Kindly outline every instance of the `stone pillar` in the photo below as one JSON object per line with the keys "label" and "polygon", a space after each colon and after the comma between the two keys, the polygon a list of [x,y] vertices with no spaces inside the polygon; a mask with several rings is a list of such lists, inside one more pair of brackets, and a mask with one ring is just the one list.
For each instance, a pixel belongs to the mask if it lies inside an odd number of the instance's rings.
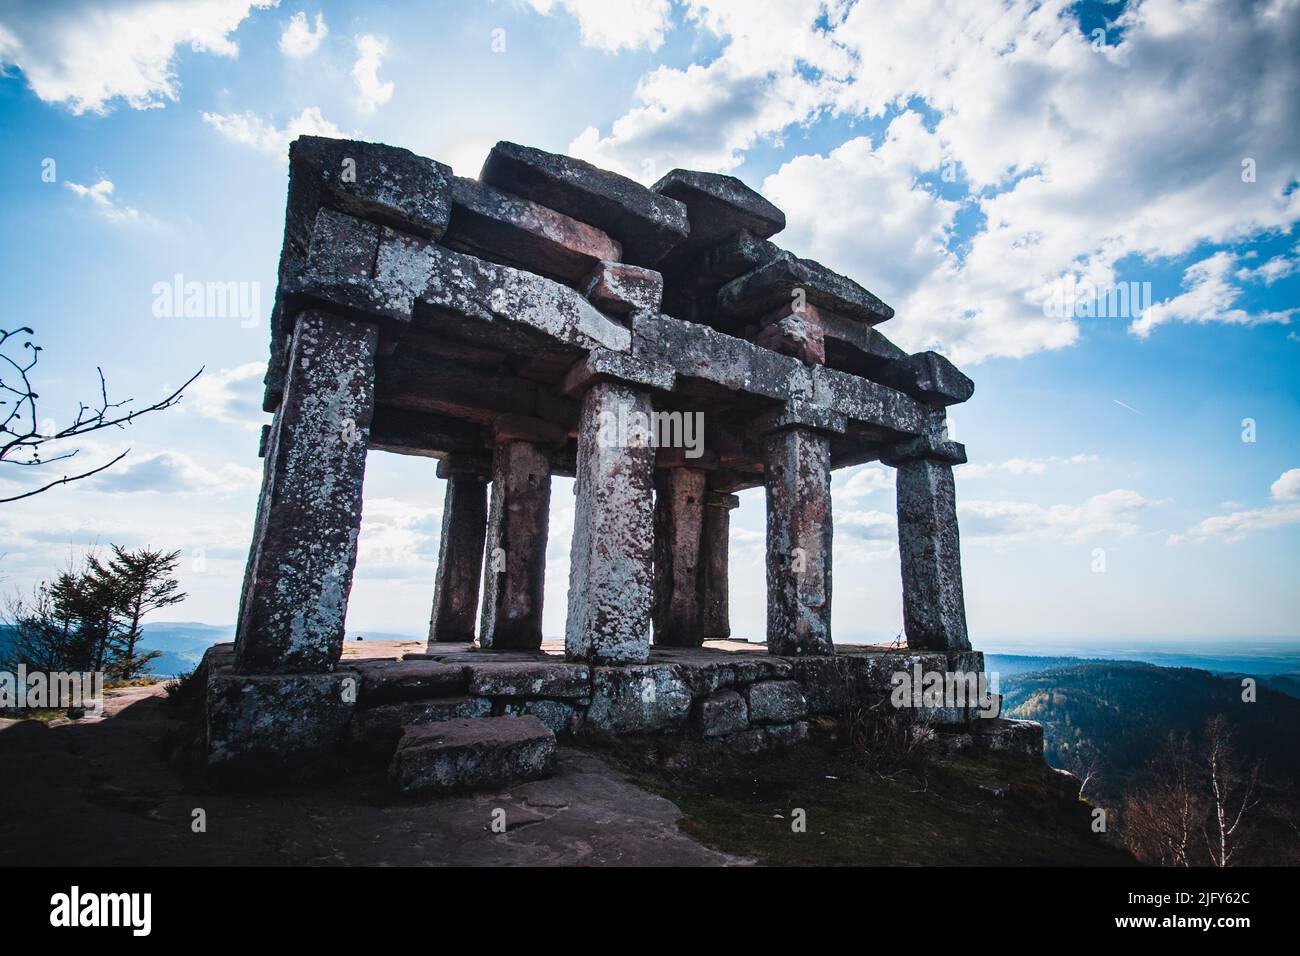
{"label": "stone pillar", "polygon": [[653,609],[654,641],[656,645],[691,647],[701,646],[703,639],[703,579],[700,559],[703,528],[706,471],[687,467],[671,467],[657,470],[655,481],[654,558],[654,596]]}
{"label": "stone pillar", "polygon": [[550,458],[547,449],[532,441],[502,436],[494,444],[492,466],[492,487],[484,563],[484,589],[479,644],[484,648],[509,649],[537,649],[542,643],[542,621],[551,478]]}
{"label": "stone pillar", "polygon": [[831,633],[831,572],[832,514],[830,490],[830,438],[808,427],[791,426],[767,433],[764,443],[767,515],[767,638],[769,653],[777,655],[833,655]]}
{"label": "stone pillar", "polygon": [[487,483],[491,465],[485,460],[449,455],[439,462],[437,475],[447,482],[441,533],[441,541],[429,635],[429,642],[470,642],[474,640],[487,520]]}
{"label": "stone pillar", "polygon": [[703,593],[702,626],[704,640],[716,640],[728,638],[731,633],[729,618],[729,532],[730,512],[740,504],[737,495],[710,491],[706,493],[701,544],[702,589]]}
{"label": "stone pillar", "polygon": [[347,604],[356,559],[367,443],[374,405],[374,360],[377,343],[377,326],[309,310],[297,316],[292,337],[285,389],[268,438],[262,486],[236,634],[236,665],[240,671],[257,673],[330,672],[341,655]]}
{"label": "stone pillar", "polygon": [[966,462],[965,446],[948,440],[942,411],[932,413],[928,434],[889,451],[881,460],[896,467],[898,533],[902,577],[905,633],[909,649],[956,652],[970,650],[964,605],[959,538],[952,465]]}

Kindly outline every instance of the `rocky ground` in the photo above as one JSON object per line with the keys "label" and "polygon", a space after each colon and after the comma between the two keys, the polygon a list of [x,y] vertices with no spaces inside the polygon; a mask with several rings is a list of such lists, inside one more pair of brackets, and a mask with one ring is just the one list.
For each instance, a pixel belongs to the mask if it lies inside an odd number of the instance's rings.
{"label": "rocky ground", "polygon": [[[184,726],[167,705],[161,685],[112,691],[103,719],[0,722],[0,865],[226,865],[569,865],[883,864],[1110,865],[1132,861],[1091,834],[1088,806],[1059,797],[1059,783],[1043,763],[1007,755],[933,756],[907,769],[868,768],[829,734],[804,745],[746,757],[704,756],[682,741],[620,742],[605,747],[562,745],[555,776],[493,793],[415,800],[394,798],[382,770],[312,786],[251,793],[212,790],[200,777],[178,772],[165,755]],[[196,810],[203,811],[207,831],[194,832]]]}
{"label": "rocky ground", "polygon": [[[314,787],[258,794],[217,793],[172,770],[164,756],[164,740],[182,727],[166,706],[161,685],[112,691],[103,718],[74,722],[2,721],[0,730],[0,865],[214,865],[235,864],[320,865],[550,865],[563,864],[716,865],[748,862],[741,857],[709,849],[678,826],[682,814],[670,801],[630,782],[624,773],[594,754],[563,747],[553,778],[519,785],[503,792],[409,802],[390,799],[382,771]],[[204,811],[207,832],[194,832],[195,809]],[[494,812],[503,809],[505,832],[493,832]]]}

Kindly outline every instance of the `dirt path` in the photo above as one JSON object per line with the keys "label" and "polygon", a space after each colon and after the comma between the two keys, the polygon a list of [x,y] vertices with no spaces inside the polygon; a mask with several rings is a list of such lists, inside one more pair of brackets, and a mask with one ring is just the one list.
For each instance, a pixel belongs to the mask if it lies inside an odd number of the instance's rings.
{"label": "dirt path", "polygon": [[[74,722],[0,722],[0,865],[216,865],[239,864],[324,865],[719,865],[749,862],[708,849],[677,828],[681,813],[673,803],[635,786],[601,758],[562,746],[556,776],[494,793],[396,803],[386,796],[381,775],[343,779],[314,789],[252,795],[199,790],[171,770],[161,757],[159,742],[178,725],[163,708],[161,685],[110,692],[104,717]],[[492,832],[494,810],[505,810],[506,833]],[[204,810],[207,832],[193,832],[194,810]]]}

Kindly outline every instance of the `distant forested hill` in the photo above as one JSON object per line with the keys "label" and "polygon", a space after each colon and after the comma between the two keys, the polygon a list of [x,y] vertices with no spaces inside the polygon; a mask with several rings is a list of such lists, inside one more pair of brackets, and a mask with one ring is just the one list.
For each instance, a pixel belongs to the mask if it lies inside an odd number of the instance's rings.
{"label": "distant forested hill", "polygon": [[1037,720],[1044,724],[1048,759],[1055,765],[1070,768],[1075,754],[1085,763],[1094,758],[1101,772],[1096,794],[1111,801],[1140,781],[1150,761],[1172,732],[1200,735],[1208,718],[1221,713],[1230,721],[1243,752],[1264,759],[1268,777],[1276,783],[1300,781],[1300,700],[1260,681],[1255,703],[1243,703],[1241,678],[1187,668],[1171,668],[1124,662],[1086,662],[1001,677],[1005,717]]}

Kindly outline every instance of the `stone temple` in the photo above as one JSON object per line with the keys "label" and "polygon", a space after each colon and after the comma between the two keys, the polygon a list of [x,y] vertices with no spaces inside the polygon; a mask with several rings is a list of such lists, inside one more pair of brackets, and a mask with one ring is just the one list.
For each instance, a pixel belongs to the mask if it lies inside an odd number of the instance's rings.
{"label": "stone temple", "polygon": [[[888,691],[890,673],[921,663],[929,670],[982,672],[982,656],[971,650],[965,619],[952,467],[966,460],[963,446],[947,438],[945,407],[969,399],[974,384],[938,353],[905,353],[877,330],[894,311],[861,285],[770,241],[786,225],[783,212],[732,176],[675,169],[650,188],[578,160],[502,141],[491,150],[477,180],[455,176],[448,166],[387,145],[302,136],[290,148],[290,178],[264,406],[275,418],[263,431],[264,475],[233,645],[217,645],[204,662],[209,764],[320,764],[361,743],[388,760],[398,785],[412,790],[489,783],[548,772],[557,734],[682,733],[745,750],[804,738],[811,716],[836,712],[847,687]],[[367,643],[364,656],[345,656],[344,621],[356,558],[366,457],[372,450],[430,457],[447,486],[427,648],[404,654]],[[832,645],[832,469],[879,460],[895,468],[906,648]],[[737,491],[763,485],[766,497],[767,642],[728,640],[728,526]],[[542,604],[552,475],[574,476],[576,501],[564,646],[542,640]],[[971,726],[965,710],[939,715],[956,730]]]}

